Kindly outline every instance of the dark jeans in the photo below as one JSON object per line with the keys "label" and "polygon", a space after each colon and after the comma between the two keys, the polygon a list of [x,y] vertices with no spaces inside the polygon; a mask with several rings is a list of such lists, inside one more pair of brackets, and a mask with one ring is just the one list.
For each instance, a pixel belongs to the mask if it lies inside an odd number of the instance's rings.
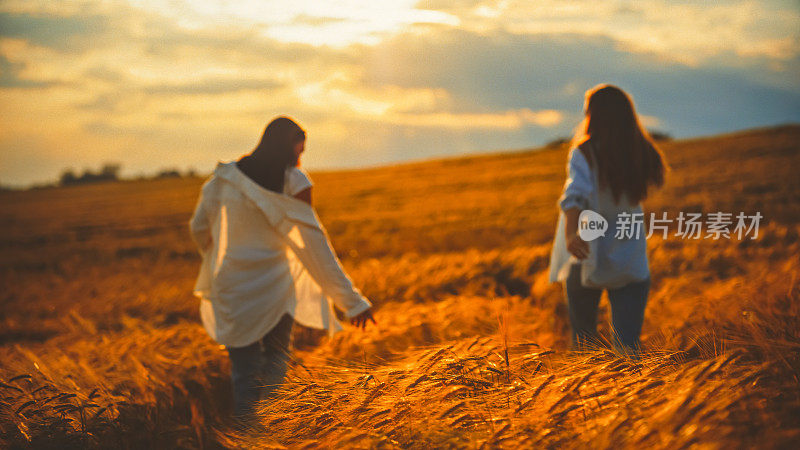
{"label": "dark jeans", "polygon": [[227,348],[231,363],[234,410],[234,416],[245,420],[253,414],[255,405],[258,400],[271,396],[283,381],[286,374],[293,320],[289,314],[283,316],[277,325],[260,340],[246,347]]}
{"label": "dark jeans", "polygon": [[[614,337],[614,344],[617,349],[629,354],[638,354],[640,345],[639,338],[644,318],[644,314],[649,292],[650,278],[644,281],[631,283],[620,288],[607,290],[612,312],[612,325]],[[580,350],[588,345],[599,344],[599,336],[597,332],[597,314],[599,302],[603,289],[588,288],[581,285],[581,264],[573,264],[565,283],[572,334],[572,348]]]}

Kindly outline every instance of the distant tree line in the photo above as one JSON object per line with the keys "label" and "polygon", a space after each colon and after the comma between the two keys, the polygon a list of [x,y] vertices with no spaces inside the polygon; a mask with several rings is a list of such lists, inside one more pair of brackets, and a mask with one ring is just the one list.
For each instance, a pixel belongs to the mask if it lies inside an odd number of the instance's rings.
{"label": "distant tree line", "polygon": [[83,184],[104,181],[117,181],[119,178],[119,172],[121,168],[121,164],[109,163],[102,166],[97,172],[90,169],[85,169],[82,175],[78,175],[72,169],[68,169],[63,172],[60,177],[59,182],[60,185],[70,185]]}
{"label": "distant tree line", "polygon": [[[85,169],[82,174],[78,175],[73,169],[68,169],[62,172],[58,184],[64,186],[85,184],[98,182],[119,181],[120,179],[119,173],[121,169],[121,165],[117,163],[106,163],[98,170]],[[185,177],[189,178],[197,176],[194,169],[189,169],[183,173],[175,168],[168,168],[160,171],[152,176],[141,176],[137,179],[154,179],[177,178]]]}

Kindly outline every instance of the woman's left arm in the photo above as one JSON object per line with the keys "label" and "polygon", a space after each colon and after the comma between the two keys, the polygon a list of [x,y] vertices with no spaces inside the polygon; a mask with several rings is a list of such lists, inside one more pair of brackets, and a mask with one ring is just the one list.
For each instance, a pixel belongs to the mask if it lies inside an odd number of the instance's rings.
{"label": "woman's left arm", "polygon": [[585,158],[579,148],[573,148],[569,154],[568,171],[568,176],[562,195],[559,200],[559,206],[565,215],[565,231],[567,250],[579,259],[585,259],[589,252],[589,245],[581,239],[577,232],[580,213],[588,207],[589,199],[594,188],[591,178],[591,170]]}

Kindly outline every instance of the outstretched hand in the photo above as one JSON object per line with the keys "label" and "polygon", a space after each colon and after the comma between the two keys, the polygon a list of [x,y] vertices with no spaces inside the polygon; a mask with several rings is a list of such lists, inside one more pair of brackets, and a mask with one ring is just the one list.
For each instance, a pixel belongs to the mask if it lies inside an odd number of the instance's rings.
{"label": "outstretched hand", "polygon": [[370,308],[356,316],[351,319],[351,324],[357,327],[362,329],[362,330],[366,328],[368,321],[372,321],[375,326],[377,324],[372,314],[372,310]]}

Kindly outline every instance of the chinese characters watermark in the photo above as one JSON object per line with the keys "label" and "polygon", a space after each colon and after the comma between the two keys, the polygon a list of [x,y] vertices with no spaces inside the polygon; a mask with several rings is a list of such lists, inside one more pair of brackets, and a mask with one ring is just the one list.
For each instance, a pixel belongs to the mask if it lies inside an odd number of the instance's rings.
{"label": "chinese characters watermark", "polygon": [[[630,213],[622,212],[617,217],[614,238],[619,239],[638,239],[644,236],[648,239],[655,234],[660,234],[663,239],[667,239],[670,235],[670,228],[674,226],[677,230],[671,235],[683,239],[707,239],[718,240],[722,238],[731,239],[734,235],[739,241],[747,238],[754,239],[758,238],[759,224],[763,217],[758,211],[753,215],[747,215],[743,212],[739,212],[735,217],[733,213],[719,212],[707,213],[704,218],[702,213],[688,213],[680,212],[676,218],[669,218],[667,212],[661,213],[661,217],[657,217],[655,213],[650,213],[649,222],[645,224],[645,213]],[[608,223],[604,217],[592,210],[583,210],[579,218],[579,236],[586,241],[590,241],[604,235],[608,228]]]}

